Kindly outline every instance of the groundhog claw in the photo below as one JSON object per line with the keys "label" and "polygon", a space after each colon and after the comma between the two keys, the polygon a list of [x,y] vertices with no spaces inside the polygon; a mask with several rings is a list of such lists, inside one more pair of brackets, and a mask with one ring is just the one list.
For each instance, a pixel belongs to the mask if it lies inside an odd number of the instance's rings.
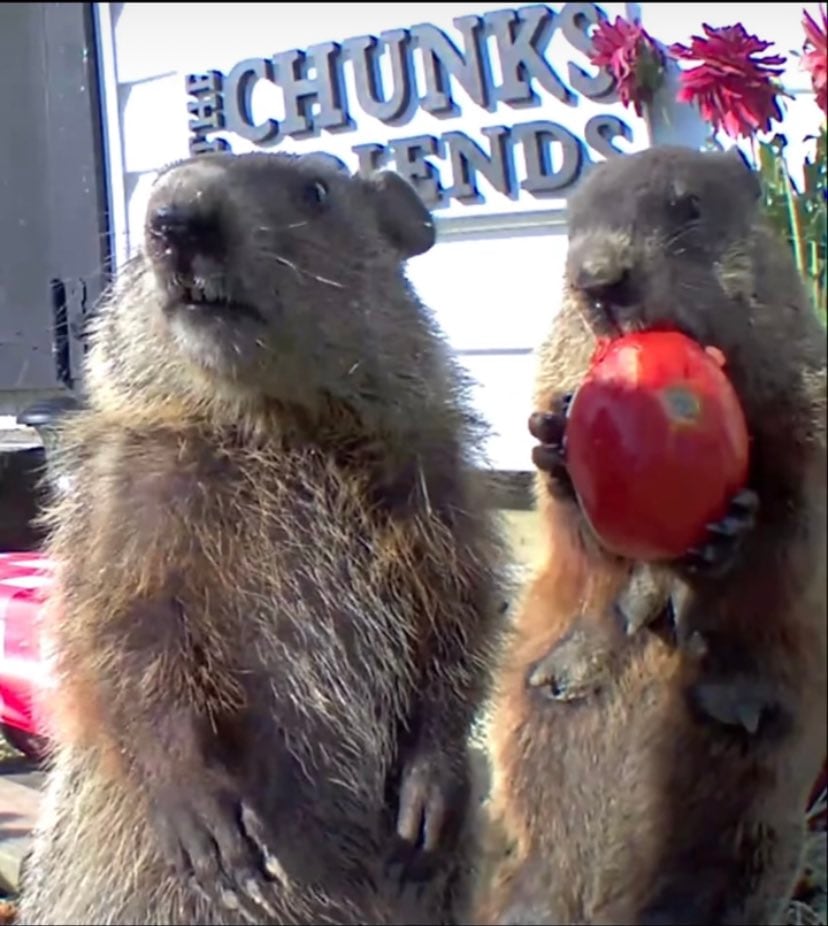
{"label": "groundhog claw", "polygon": [[450,849],[457,834],[458,809],[463,806],[463,795],[466,785],[461,776],[445,757],[429,752],[417,757],[407,765],[402,778],[399,794],[395,844],[388,860],[389,868],[398,869],[399,883],[424,881],[431,877],[442,850]]}
{"label": "groundhog claw", "polygon": [[566,422],[563,414],[552,412],[534,412],[529,419],[528,427],[531,435],[543,445],[562,446]]}
{"label": "groundhog claw", "polygon": [[256,847],[261,855],[264,869],[269,876],[285,885],[287,884],[287,875],[278,859],[270,850],[268,846],[268,835],[266,826],[259,816],[244,800],[240,806],[241,821],[244,832]]}
{"label": "groundhog claw", "polygon": [[657,620],[671,604],[669,587],[665,580],[645,565],[638,565],[632,571],[626,584],[614,602],[615,613],[628,636],[632,636]]}
{"label": "groundhog claw", "polygon": [[539,690],[552,700],[561,701],[578,701],[596,694],[607,684],[612,670],[612,655],[606,641],[598,634],[580,626],[575,626],[569,634],[553,646],[549,652],[531,667],[526,680],[528,687]]}
{"label": "groundhog claw", "polygon": [[217,895],[220,904],[224,908],[238,913],[247,923],[254,924],[260,922],[261,913],[252,909],[240,899],[237,893],[229,887],[220,885],[214,886],[209,891],[203,887],[196,877],[191,875],[187,880],[190,890],[201,899],[208,908],[213,908],[215,904],[215,899]]}
{"label": "groundhog claw", "polygon": [[567,469],[563,444],[566,424],[566,415],[572,395],[564,395],[554,403],[552,411],[546,412],[535,412],[530,416],[528,424],[529,432],[539,443],[532,451],[532,460],[536,468],[547,475],[550,492],[557,498],[570,499],[575,497],[575,492]]}
{"label": "groundhog claw", "polygon": [[743,540],[754,527],[759,506],[758,496],[751,489],[745,489],[736,494],[732,500],[724,517],[714,523],[707,525],[707,535],[704,542],[688,551],[680,560],[678,564],[690,572],[711,577],[718,577],[727,573],[737,562]]}
{"label": "groundhog claw", "polygon": [[274,916],[274,909],[266,898],[274,883],[265,875],[265,863],[272,857],[262,843],[263,825],[253,810],[223,791],[215,791],[182,800],[180,795],[171,794],[159,803],[157,816],[164,845],[177,870],[183,870],[195,892],[209,903],[217,901],[227,909],[234,910],[250,922],[259,922],[263,912]]}
{"label": "groundhog claw", "polygon": [[689,692],[692,703],[696,709],[708,719],[726,727],[737,728],[742,727],[750,736],[758,733],[763,722],[779,710],[769,686],[760,681],[742,677],[723,680],[709,680],[698,683]]}
{"label": "groundhog claw", "polygon": [[550,445],[538,445],[532,449],[531,457],[533,464],[537,469],[546,474],[549,488],[554,497],[563,499],[574,497],[574,489],[561,451]]}

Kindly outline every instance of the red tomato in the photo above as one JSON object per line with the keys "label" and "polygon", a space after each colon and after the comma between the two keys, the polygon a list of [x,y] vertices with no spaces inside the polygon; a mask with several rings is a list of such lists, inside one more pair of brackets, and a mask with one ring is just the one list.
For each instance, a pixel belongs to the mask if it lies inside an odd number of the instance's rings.
{"label": "red tomato", "polygon": [[621,337],[599,345],[588,373],[570,404],[565,441],[567,464],[582,510],[599,540],[609,551],[635,560],[654,561],[676,558],[704,538],[705,526],[723,516],[733,495],[745,485],[748,471],[748,433],[743,411],[732,385],[722,370],[725,358],[715,349],[706,349],[679,332],[649,331]]}

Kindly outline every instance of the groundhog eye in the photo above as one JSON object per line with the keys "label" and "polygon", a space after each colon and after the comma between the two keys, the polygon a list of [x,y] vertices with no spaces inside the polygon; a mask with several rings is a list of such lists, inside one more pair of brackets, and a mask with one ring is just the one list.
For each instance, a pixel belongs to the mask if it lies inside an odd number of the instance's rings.
{"label": "groundhog eye", "polygon": [[699,197],[694,194],[686,194],[675,197],[670,203],[670,208],[671,214],[676,221],[683,223],[691,222],[700,218],[701,214],[701,203]]}
{"label": "groundhog eye", "polygon": [[305,201],[310,205],[315,206],[319,206],[326,202],[329,194],[328,188],[324,182],[317,180],[309,183],[305,186],[303,193]]}

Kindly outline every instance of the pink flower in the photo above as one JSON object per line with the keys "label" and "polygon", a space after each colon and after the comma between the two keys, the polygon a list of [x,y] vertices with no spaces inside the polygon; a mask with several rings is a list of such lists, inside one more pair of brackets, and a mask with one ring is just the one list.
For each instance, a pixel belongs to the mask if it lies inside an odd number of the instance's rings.
{"label": "pink flower", "polygon": [[828,12],[820,6],[822,29],[807,12],[803,10],[803,28],[806,34],[806,41],[803,47],[803,65],[810,72],[814,91],[818,105],[824,111],[828,111],[828,40],[826,36],[828,32]]}
{"label": "pink flower", "polygon": [[590,62],[597,66],[606,68],[615,79],[620,99],[625,106],[633,105],[636,113],[641,117],[644,104],[650,103],[663,78],[665,60],[662,50],[639,23],[632,23],[617,16],[613,25],[607,19],[601,21],[592,37],[593,50],[590,54]]}
{"label": "pink flower", "polygon": [[751,138],[758,132],[769,132],[773,119],[781,120],[782,116],[777,98],[782,91],[775,79],[784,71],[785,57],[777,55],[754,58],[756,54],[767,50],[772,43],[759,40],[756,36],[748,34],[741,24],[716,29],[704,23],[703,28],[706,37],[692,36],[690,48],[681,44],[672,45],[668,51],[677,58],[699,62],[697,66],[681,73],[678,100],[697,104],[703,118],[717,130],[723,130],[732,138]]}

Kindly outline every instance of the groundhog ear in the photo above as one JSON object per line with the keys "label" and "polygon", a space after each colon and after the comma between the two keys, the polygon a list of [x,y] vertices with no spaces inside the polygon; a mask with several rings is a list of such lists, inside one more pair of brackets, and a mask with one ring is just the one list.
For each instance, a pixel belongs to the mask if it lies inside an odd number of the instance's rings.
{"label": "groundhog ear", "polygon": [[759,199],[762,193],[761,181],[758,174],[745,155],[738,146],[734,146],[726,152],[725,157],[729,158],[732,162],[737,162],[742,168],[744,172],[744,176],[755,199]]}
{"label": "groundhog ear", "polygon": [[426,252],[435,244],[436,232],[432,215],[412,186],[398,174],[391,171],[382,171],[371,176],[368,181],[376,200],[376,206],[381,230],[406,259]]}

